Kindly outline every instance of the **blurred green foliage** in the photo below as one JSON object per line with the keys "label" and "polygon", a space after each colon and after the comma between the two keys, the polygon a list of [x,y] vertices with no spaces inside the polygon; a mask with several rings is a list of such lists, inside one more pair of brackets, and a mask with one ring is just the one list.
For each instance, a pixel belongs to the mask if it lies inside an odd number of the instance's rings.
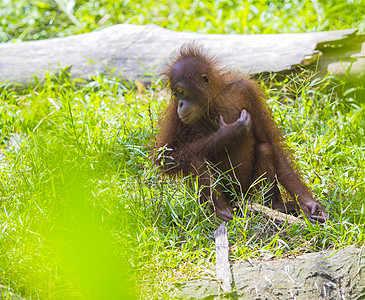
{"label": "blurred green foliage", "polygon": [[[15,294],[34,299],[132,299],[142,293],[142,299],[175,299],[174,282],[202,276],[210,277],[214,268],[214,243],[213,232],[216,228],[215,218],[197,201],[198,189],[186,189],[182,178],[165,178],[152,166],[148,153],[157,131],[158,116],[166,105],[166,96],[161,91],[162,86],[157,81],[147,89],[137,90],[133,84],[114,77],[96,76],[89,81],[71,80],[64,71],[57,75],[48,74],[42,85],[36,80],[23,90],[17,90],[5,83],[0,84],[0,128],[1,132],[0,163],[0,294],[3,298],[16,299]],[[280,256],[363,244],[365,226],[363,202],[365,187],[365,154],[363,142],[365,131],[365,105],[345,80],[328,76],[318,79],[310,72],[304,71],[278,82],[274,74],[262,87],[271,96],[268,100],[276,121],[286,134],[287,143],[295,150],[295,159],[317,197],[328,209],[331,217],[327,224],[320,226],[307,223],[308,227],[277,225],[262,215],[243,212],[228,225],[232,260],[255,256],[264,251]],[[252,201],[261,201],[261,195],[253,195]]]}
{"label": "blurred green foliage", "polygon": [[[146,88],[116,77],[100,74],[87,81],[76,79],[71,81],[66,71],[62,70],[57,74],[47,74],[43,83],[34,78],[29,86],[19,89],[6,82],[0,83],[0,299],[120,299],[176,299],[172,283],[201,276],[214,277],[214,245],[213,232],[217,226],[214,217],[197,201],[198,189],[186,189],[182,178],[165,178],[153,167],[148,153],[157,131],[157,121],[168,99],[158,79]],[[322,78],[304,70],[278,81],[275,74],[258,81],[269,96],[268,103],[277,122],[286,135],[287,142],[295,151],[295,159],[315,195],[330,210],[330,221],[322,226],[309,224],[305,227],[274,224],[264,216],[245,212],[228,224],[231,261],[256,256],[262,251],[277,255],[293,255],[325,249],[336,249],[349,245],[363,245],[365,238],[364,202],[365,194],[365,116],[364,83],[328,75]],[[213,33],[268,33],[328,30],[358,27],[364,32],[365,6],[362,1],[306,1],[148,1],[75,1],[59,0],[51,1],[1,0],[0,5],[0,42],[42,39],[81,33],[120,23],[146,24],[151,22],[169,29]],[[260,195],[253,195],[253,201],[260,201]]]}
{"label": "blurred green foliage", "polygon": [[191,31],[205,33],[278,33],[335,30],[349,28],[358,28],[363,32],[365,28],[365,6],[363,0],[349,0],[345,1],[331,0],[297,0],[293,1],[283,0],[271,1],[267,0],[235,1],[219,0],[213,1],[205,0],[201,1],[181,0],[177,1],[161,0],[118,1],[104,0],[39,0],[35,1],[23,0],[1,0],[0,5],[0,42],[7,42],[13,40],[34,40],[71,35],[86,32],[116,24],[126,23],[135,24],[144,24],[153,23],[162,27],[180,31]]}

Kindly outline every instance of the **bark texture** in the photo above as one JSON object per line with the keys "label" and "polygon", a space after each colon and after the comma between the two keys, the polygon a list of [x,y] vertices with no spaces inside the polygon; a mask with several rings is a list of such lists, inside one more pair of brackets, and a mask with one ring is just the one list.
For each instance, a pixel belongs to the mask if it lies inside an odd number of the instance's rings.
{"label": "bark texture", "polygon": [[365,72],[365,46],[361,49],[365,40],[364,35],[357,35],[357,29],[352,29],[339,31],[287,34],[247,35],[241,34],[204,34],[184,32],[177,32],[161,28],[155,25],[138,25],[122,24],[109,27],[99,31],[66,37],[47,40],[13,43],[0,44],[0,82],[7,81],[24,84],[28,84],[34,74],[41,79],[47,70],[55,71],[59,68],[70,67],[69,71],[72,77],[86,79],[98,72],[111,73],[132,80],[150,81],[161,69],[163,62],[171,52],[187,42],[196,41],[221,57],[224,64],[250,74],[285,71],[297,66],[305,66],[316,64],[319,56],[319,68],[323,73],[330,69],[338,73],[344,72],[351,63],[355,76],[362,76]]}
{"label": "bark texture", "polygon": [[227,228],[223,222],[218,229],[214,233],[216,248],[216,271],[217,275],[216,278],[220,283],[222,288],[224,292],[232,292],[231,288],[232,278],[229,260],[229,246]]}
{"label": "bark texture", "polygon": [[189,299],[298,299],[332,299],[365,299],[365,250],[352,247],[347,247],[336,251],[327,251],[302,255],[294,259],[275,259],[268,261],[253,260],[236,263],[232,266],[233,281],[234,287],[232,294],[219,293],[219,285],[217,281],[205,279],[190,281],[179,286],[179,297]]}

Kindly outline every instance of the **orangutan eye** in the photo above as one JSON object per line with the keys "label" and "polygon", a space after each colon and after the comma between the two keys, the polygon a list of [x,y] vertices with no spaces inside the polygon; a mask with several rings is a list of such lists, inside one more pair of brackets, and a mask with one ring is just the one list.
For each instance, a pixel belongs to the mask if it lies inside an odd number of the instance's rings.
{"label": "orangutan eye", "polygon": [[206,83],[210,83],[208,82],[210,81],[208,76],[204,74],[204,75],[201,76],[202,80]]}
{"label": "orangutan eye", "polygon": [[178,89],[177,90],[178,95],[179,93],[179,96],[184,96],[184,90],[180,88]]}

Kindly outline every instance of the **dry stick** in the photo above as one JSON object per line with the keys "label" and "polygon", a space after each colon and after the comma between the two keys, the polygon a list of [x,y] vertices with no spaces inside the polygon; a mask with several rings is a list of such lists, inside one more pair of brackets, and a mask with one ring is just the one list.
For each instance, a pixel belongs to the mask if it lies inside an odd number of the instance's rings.
{"label": "dry stick", "polygon": [[[232,285],[232,277],[229,260],[229,248],[227,228],[223,222],[218,229],[214,233],[216,248],[216,270],[217,274],[216,276],[219,283],[224,292],[228,293],[232,293],[231,283]],[[274,221],[286,222],[290,224],[297,223],[301,224],[305,224],[304,221],[296,217],[274,210],[262,205],[255,203],[251,203],[253,204],[249,204],[249,209],[254,210],[252,211],[260,212],[266,215]]]}
{"label": "dry stick", "polygon": [[218,229],[214,233],[215,240],[216,246],[216,265],[217,279],[220,283],[220,285],[224,292],[231,293],[232,291],[231,285],[232,281],[232,277],[229,260],[229,249],[227,229],[223,222]]}
{"label": "dry stick", "polygon": [[275,221],[286,222],[289,224],[297,223],[305,225],[304,224],[306,223],[304,221],[297,217],[280,212],[276,210],[270,209],[271,208],[255,203],[251,203],[253,204],[249,204],[249,209],[250,209],[254,211],[260,212],[266,215],[270,218]]}

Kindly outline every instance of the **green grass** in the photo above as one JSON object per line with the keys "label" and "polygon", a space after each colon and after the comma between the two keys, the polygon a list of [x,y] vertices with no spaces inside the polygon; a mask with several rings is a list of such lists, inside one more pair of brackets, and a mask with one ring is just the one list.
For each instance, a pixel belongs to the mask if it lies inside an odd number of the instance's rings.
{"label": "green grass", "polygon": [[[148,154],[156,133],[158,116],[165,105],[165,98],[158,81],[146,90],[138,92],[133,85],[116,78],[95,77],[89,82],[71,81],[63,74],[48,76],[44,85],[31,85],[23,90],[15,90],[5,84],[1,86],[1,159],[0,262],[1,294],[13,300],[13,294],[36,299],[94,298],[102,299],[129,292],[157,299],[173,297],[173,282],[214,274],[214,253],[213,232],[217,227],[217,223],[207,210],[198,204],[197,191],[186,189],[182,180],[161,176],[151,164]],[[346,82],[332,77],[316,78],[309,72],[305,71],[278,83],[274,77],[261,86],[271,95],[268,101],[273,110],[276,121],[286,134],[288,144],[295,150],[295,157],[306,181],[329,210],[331,218],[325,226],[277,226],[263,216],[250,213],[231,222],[228,227],[232,261],[257,256],[264,251],[275,255],[284,256],[327,249],[336,249],[348,245],[361,245],[364,241],[364,226],[363,211],[365,160],[363,140],[364,132],[364,103],[354,90],[346,87]],[[252,201],[260,201],[259,194]]]}
{"label": "green grass", "polygon": [[[215,253],[213,233],[219,223],[206,208],[198,203],[198,189],[186,189],[186,180],[162,176],[151,163],[149,153],[158,129],[158,117],[165,108],[168,97],[157,79],[147,88],[136,88],[135,84],[116,77],[99,74],[88,81],[70,80],[65,71],[47,75],[45,82],[40,83],[35,79],[26,87],[15,87],[5,81],[0,86],[0,299],[112,299],[124,294],[126,299],[175,299],[175,282],[199,277],[214,277]],[[330,220],[322,226],[277,225],[262,215],[254,215],[242,205],[243,212],[228,225],[231,261],[258,256],[264,252],[280,256],[287,256],[326,249],[337,249],[349,245],[364,245],[365,153],[365,88],[363,82],[351,82],[348,78],[320,77],[304,70],[281,81],[276,80],[276,74],[258,80],[269,96],[268,102],[276,120],[283,132],[306,182],[330,213]],[[104,1],[4,1],[0,3],[0,41],[39,39],[85,32],[122,22],[141,24],[152,22],[171,29],[218,33],[264,33],[310,31],[356,27],[364,28],[364,7],[360,1],[343,2],[327,1],[256,1],[244,7],[229,1],[202,2],[135,1]],[[102,24],[97,22],[107,14],[111,16]],[[65,13],[60,2],[73,9]],[[253,195],[252,201],[262,201],[261,195]]]}
{"label": "green grass", "polygon": [[0,4],[0,41],[43,39],[87,32],[120,23],[143,24],[153,23],[162,27],[180,31],[191,31],[205,33],[278,33],[335,30],[349,28],[359,28],[363,33],[365,29],[365,6],[363,0],[342,1],[336,0],[325,1],[321,0],[298,0],[294,1],[278,0],[273,2],[268,0],[244,1],[207,1],[189,1],[181,0],[177,1],[161,0],[157,1],[147,0],[131,1],[87,0],[59,0],[55,1],[45,0],[32,1],[24,0],[2,0]]}

